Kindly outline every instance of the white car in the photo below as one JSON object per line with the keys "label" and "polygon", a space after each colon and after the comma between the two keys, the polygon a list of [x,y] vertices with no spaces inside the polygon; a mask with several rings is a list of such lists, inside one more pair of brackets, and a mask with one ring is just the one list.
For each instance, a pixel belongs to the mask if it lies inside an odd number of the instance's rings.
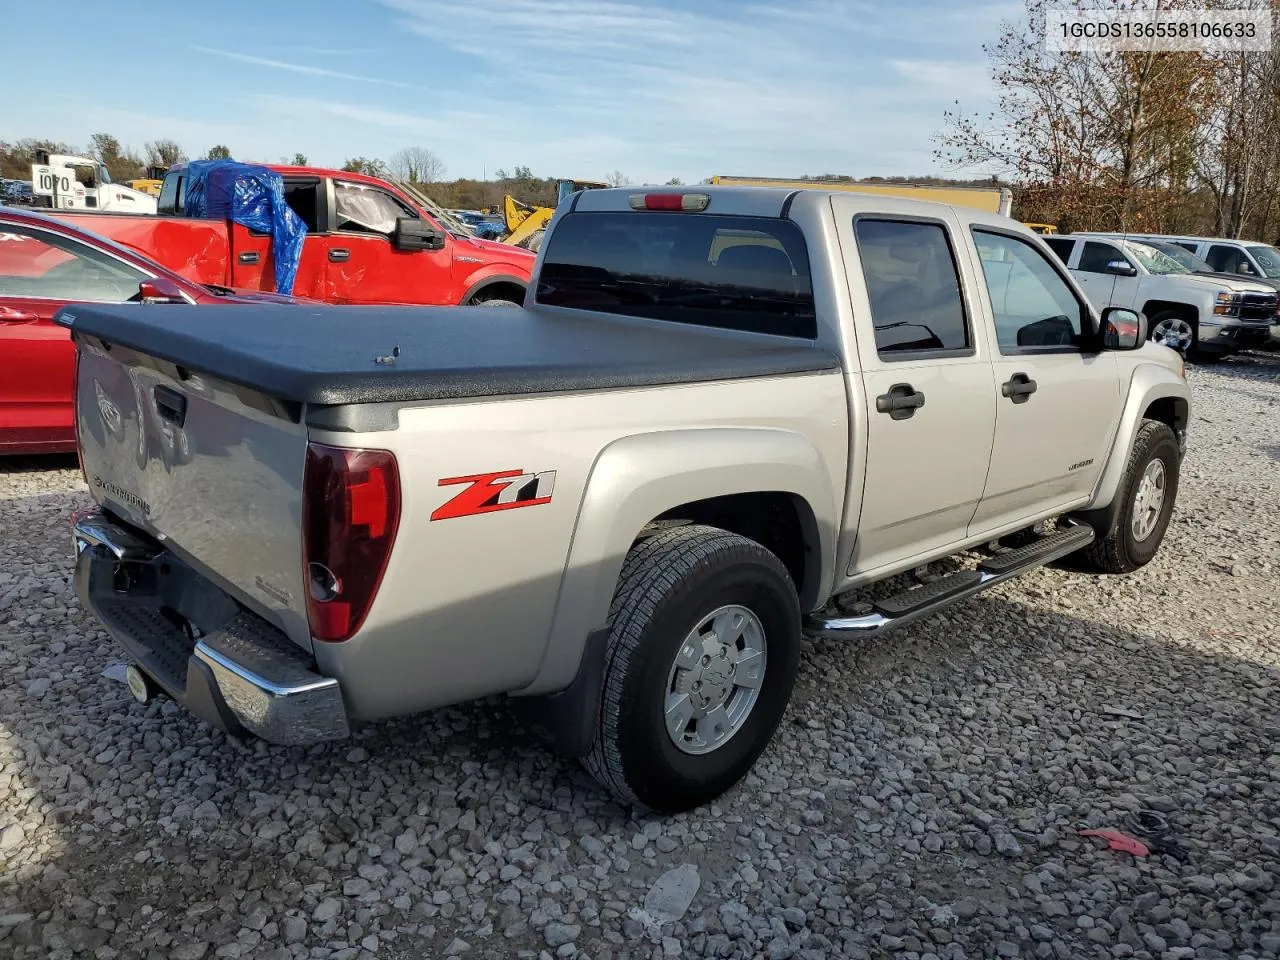
{"label": "white car", "polygon": [[1272,286],[1244,278],[1234,279],[1198,274],[1168,254],[1131,236],[1083,232],[1062,236],[1048,236],[1043,239],[1071,271],[1098,311],[1113,306],[1139,310],[1147,316],[1152,339],[1175,344],[1186,353],[1228,355],[1246,347],[1266,344],[1278,310],[1278,293]]}

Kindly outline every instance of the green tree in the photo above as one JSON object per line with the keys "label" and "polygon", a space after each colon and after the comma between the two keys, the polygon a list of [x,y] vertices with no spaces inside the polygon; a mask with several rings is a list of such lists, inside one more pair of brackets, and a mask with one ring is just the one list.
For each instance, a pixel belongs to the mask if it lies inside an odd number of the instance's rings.
{"label": "green tree", "polygon": [[346,172],[360,173],[373,176],[379,176],[383,174],[385,168],[382,161],[375,159],[367,159],[363,157],[357,157],[346,160],[341,169]]}
{"label": "green tree", "polygon": [[150,165],[168,168],[187,159],[186,155],[178,143],[172,140],[162,139],[146,143],[147,163]]}
{"label": "green tree", "polygon": [[299,152],[296,152],[293,157],[290,165],[303,167],[309,165],[308,159],[306,155]]}
{"label": "green tree", "polygon": [[231,150],[224,144],[219,144],[210,148],[206,155],[206,159],[211,160],[228,160],[232,158]]}

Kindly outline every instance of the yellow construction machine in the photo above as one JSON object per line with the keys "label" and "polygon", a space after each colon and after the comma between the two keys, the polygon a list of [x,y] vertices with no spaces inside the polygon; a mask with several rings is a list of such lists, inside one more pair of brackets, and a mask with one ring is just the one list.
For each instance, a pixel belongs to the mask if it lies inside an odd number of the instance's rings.
{"label": "yellow construction machine", "polygon": [[161,166],[151,166],[147,168],[146,177],[128,181],[126,185],[133,189],[158,198],[161,191],[163,180],[168,168]]}
{"label": "yellow construction machine", "polygon": [[[509,194],[504,196],[502,212],[508,234],[501,242],[521,246],[536,252],[539,248],[546,227],[555,211],[555,207],[535,207],[522,203]],[[558,183],[557,206],[574,193],[589,189],[609,188],[609,183],[584,180],[560,179]]]}

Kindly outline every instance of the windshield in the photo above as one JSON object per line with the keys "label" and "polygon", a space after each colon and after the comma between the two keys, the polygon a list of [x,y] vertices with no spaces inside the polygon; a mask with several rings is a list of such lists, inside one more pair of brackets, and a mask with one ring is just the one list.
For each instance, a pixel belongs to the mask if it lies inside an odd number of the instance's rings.
{"label": "windshield", "polygon": [[1169,255],[1154,247],[1146,244],[1132,241],[1121,241],[1123,248],[1137,260],[1147,272],[1153,275],[1181,274],[1190,273],[1189,269]]}
{"label": "windshield", "polygon": [[1258,244],[1246,246],[1247,250],[1257,262],[1267,278],[1274,279],[1280,279],[1280,251],[1269,245]]}
{"label": "windshield", "polygon": [[1194,272],[1215,272],[1212,266],[1183,247],[1177,244],[1163,241],[1147,241],[1146,244],[1174,259],[1183,266]]}

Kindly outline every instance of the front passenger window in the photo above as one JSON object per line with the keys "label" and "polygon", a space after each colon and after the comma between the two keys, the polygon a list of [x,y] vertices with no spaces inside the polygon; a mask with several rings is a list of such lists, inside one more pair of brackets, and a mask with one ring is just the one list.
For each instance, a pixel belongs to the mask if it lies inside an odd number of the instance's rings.
{"label": "front passenger window", "polygon": [[335,206],[336,228],[340,231],[376,234],[389,239],[394,232],[397,218],[414,215],[388,194],[374,187],[344,182],[335,182]]}
{"label": "front passenger window", "polygon": [[1094,241],[1086,241],[1079,262],[1078,269],[1083,272],[1107,273],[1107,264],[1117,260],[1127,261],[1126,257],[1113,245]]}
{"label": "front passenger window", "polygon": [[1090,330],[1084,305],[1077,299],[1067,283],[1038,249],[1019,238],[974,228],[974,234],[994,317],[999,348],[1002,354],[1083,350]]}

